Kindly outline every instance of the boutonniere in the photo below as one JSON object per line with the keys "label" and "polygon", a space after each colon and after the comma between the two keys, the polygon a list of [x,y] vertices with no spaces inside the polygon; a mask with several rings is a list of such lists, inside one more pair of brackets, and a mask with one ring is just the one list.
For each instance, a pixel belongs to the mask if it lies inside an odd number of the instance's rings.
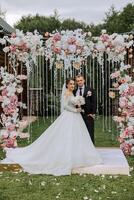
{"label": "boutonniere", "polygon": [[90,91],[88,91],[86,97],[88,97],[92,95],[92,92]]}

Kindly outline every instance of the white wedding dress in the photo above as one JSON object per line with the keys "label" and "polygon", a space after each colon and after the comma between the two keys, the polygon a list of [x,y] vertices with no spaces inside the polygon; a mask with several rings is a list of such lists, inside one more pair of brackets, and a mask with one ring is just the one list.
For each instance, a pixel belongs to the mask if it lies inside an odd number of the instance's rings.
{"label": "white wedding dress", "polygon": [[26,147],[13,149],[6,149],[6,158],[0,162],[5,163],[17,163],[22,167],[24,171],[33,174],[49,174],[57,176],[64,175],[70,175],[72,170],[79,167],[84,167],[96,165],[102,163],[102,160],[98,152],[94,146],[90,138],[88,131],[80,113],[76,112],[76,108],[73,104],[74,95],[66,97],[64,101],[64,110],[61,114],[49,128],[34,142],[30,145]]}

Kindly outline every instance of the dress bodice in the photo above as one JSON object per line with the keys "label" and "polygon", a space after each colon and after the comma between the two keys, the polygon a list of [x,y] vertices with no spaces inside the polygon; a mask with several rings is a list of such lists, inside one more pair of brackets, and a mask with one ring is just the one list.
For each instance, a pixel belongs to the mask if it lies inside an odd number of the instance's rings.
{"label": "dress bodice", "polygon": [[74,95],[70,95],[68,96],[64,96],[64,110],[66,110],[72,112],[77,112],[77,110],[74,104],[74,97],[75,99]]}

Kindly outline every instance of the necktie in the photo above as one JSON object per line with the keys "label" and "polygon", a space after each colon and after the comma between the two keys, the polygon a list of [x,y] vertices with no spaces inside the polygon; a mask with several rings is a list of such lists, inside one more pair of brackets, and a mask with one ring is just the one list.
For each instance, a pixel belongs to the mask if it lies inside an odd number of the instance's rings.
{"label": "necktie", "polygon": [[82,96],[82,88],[79,88],[80,92],[79,93],[80,96]]}

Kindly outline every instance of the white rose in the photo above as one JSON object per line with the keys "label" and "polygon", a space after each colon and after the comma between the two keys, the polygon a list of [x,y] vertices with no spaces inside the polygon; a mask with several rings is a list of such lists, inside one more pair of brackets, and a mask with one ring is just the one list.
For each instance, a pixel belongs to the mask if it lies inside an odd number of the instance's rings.
{"label": "white rose", "polygon": [[87,96],[91,96],[92,94],[91,90],[90,92],[89,90],[87,93]]}

